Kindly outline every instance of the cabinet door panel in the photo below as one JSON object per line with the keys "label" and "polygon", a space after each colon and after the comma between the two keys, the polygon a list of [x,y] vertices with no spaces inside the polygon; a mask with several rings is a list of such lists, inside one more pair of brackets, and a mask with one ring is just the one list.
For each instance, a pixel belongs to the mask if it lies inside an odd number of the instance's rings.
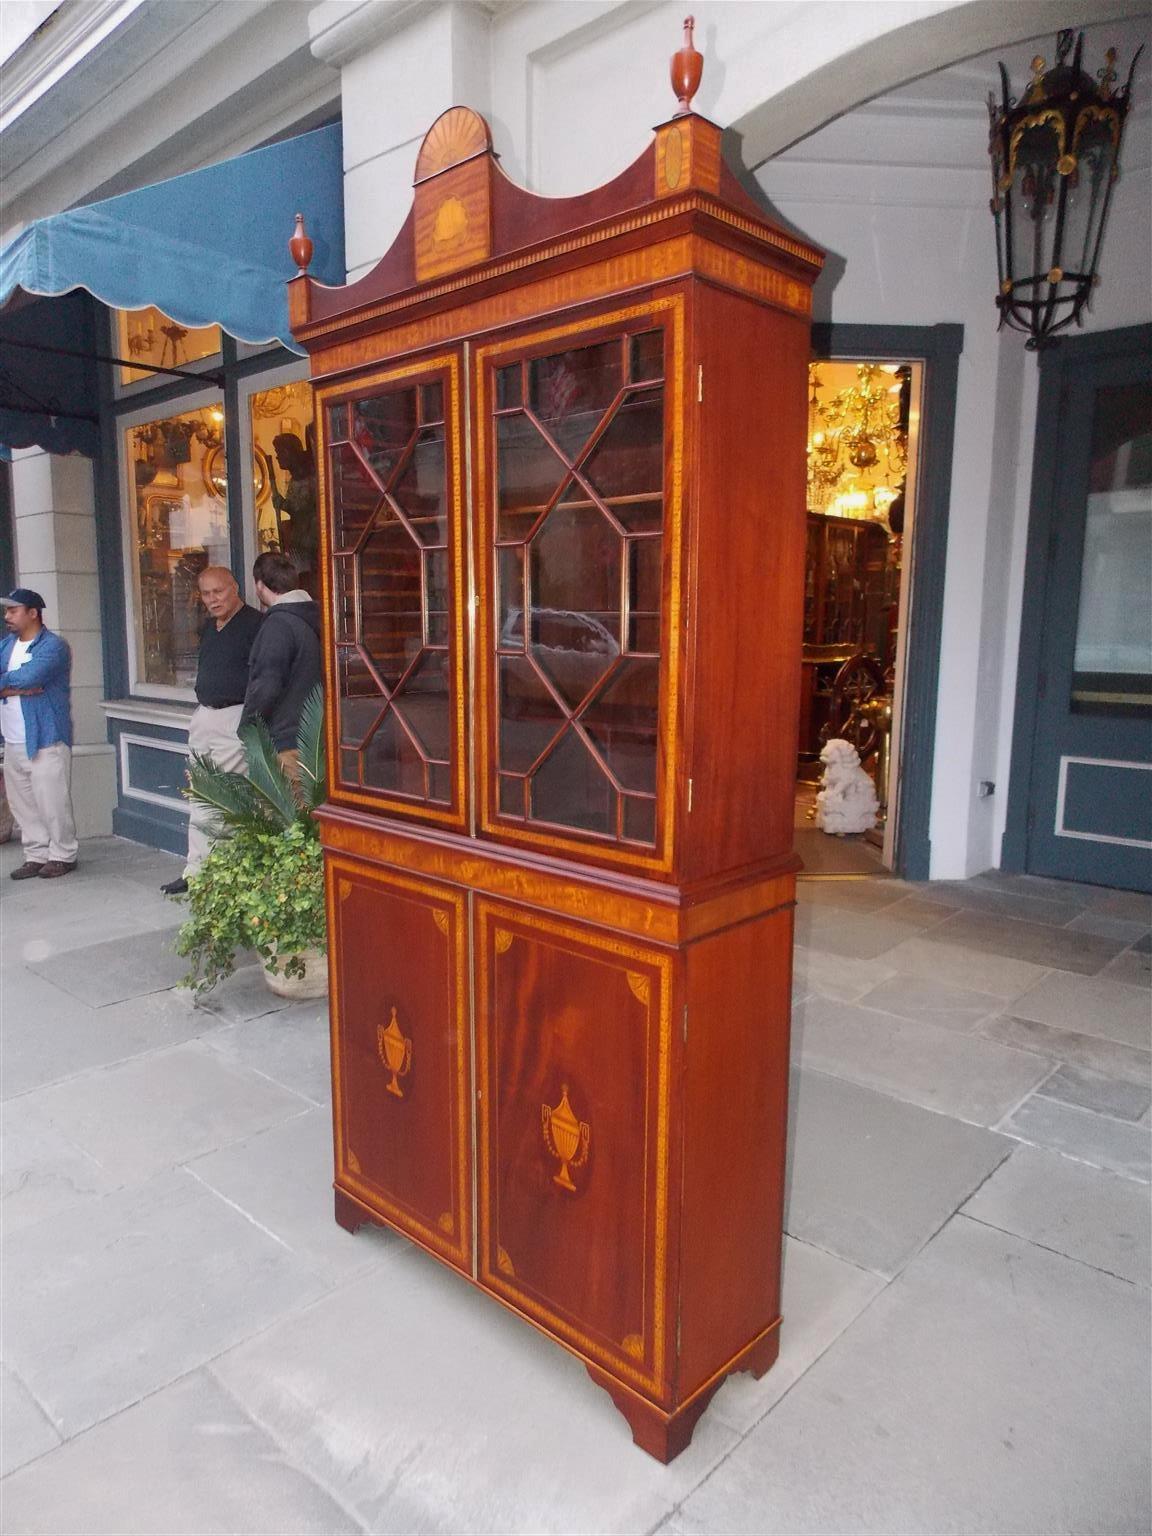
{"label": "cabinet door panel", "polygon": [[464,719],[462,410],[458,356],[450,354],[319,392],[324,453],[327,596],[330,620],[329,733],[332,797],[459,828],[464,825]]}
{"label": "cabinet door panel", "polygon": [[670,869],[673,831],[671,785],[665,783],[665,765],[675,762],[676,684],[680,631],[683,362],[682,298],[674,295],[535,333],[481,344],[476,353],[477,445],[477,586],[483,624],[479,654],[481,826],[488,835],[647,869]]}
{"label": "cabinet door panel", "polygon": [[605,933],[481,899],[477,900],[477,1040],[479,1087],[479,1279],[550,1331],[643,1390],[659,1397],[666,1374],[669,1203],[670,963],[660,952]]}
{"label": "cabinet door panel", "polygon": [[471,1273],[471,1164],[466,899],[450,888],[328,856],[330,922],[333,930],[333,1082],[337,1184],[451,1263]]}

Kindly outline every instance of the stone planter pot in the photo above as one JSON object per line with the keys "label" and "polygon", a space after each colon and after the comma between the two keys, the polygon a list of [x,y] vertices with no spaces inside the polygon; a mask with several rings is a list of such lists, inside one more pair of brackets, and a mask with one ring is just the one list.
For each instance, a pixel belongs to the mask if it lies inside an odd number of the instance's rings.
{"label": "stone planter pot", "polygon": [[317,949],[308,949],[302,952],[305,965],[304,976],[288,976],[282,967],[275,973],[265,965],[264,975],[267,986],[275,995],[292,1000],[315,999],[326,995],[328,991],[328,979],[327,960],[325,953]]}

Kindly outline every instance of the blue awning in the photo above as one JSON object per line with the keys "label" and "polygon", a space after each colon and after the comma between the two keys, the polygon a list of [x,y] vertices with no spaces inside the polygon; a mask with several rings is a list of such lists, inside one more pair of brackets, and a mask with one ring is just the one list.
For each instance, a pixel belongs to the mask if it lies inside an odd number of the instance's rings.
{"label": "blue awning", "polygon": [[131,310],[153,305],[179,324],[190,327],[218,325],[235,339],[256,344],[278,341],[298,352],[289,329],[285,283],[296,271],[286,248],[299,210],[315,246],[310,275],[331,285],[345,282],[341,125],[335,124],[133,192],[34,221],[0,252],[0,307],[8,304],[17,290],[35,296],[59,296],[81,287],[110,307]]}

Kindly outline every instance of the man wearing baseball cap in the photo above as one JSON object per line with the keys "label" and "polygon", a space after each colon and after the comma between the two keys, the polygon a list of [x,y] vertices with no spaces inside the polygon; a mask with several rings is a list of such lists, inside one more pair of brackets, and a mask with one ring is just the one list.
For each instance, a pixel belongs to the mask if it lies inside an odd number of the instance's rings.
{"label": "man wearing baseball cap", "polygon": [[4,785],[9,804],[21,830],[25,862],[10,875],[15,880],[60,877],[75,870],[78,849],[70,791],[71,745],[70,677],[71,657],[67,644],[43,624],[44,597],[32,589],[18,587],[1,600],[7,632],[0,642],[0,733],[4,740]]}

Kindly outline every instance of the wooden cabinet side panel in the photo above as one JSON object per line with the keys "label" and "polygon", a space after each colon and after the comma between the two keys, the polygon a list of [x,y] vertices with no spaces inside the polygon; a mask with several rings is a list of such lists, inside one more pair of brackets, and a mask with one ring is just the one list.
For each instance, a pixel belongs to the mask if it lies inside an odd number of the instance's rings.
{"label": "wooden cabinet side panel", "polygon": [[802,631],[805,518],[806,379],[810,340],[807,322],[702,283],[695,284],[693,336],[698,375],[693,486],[692,634],[687,707],[691,722],[686,773],[693,781],[692,806],[686,817],[680,876],[692,878],[746,867],[791,851]]}
{"label": "wooden cabinet side panel", "polygon": [[790,906],[703,940],[689,949],[687,960],[687,1038],[684,1048],[684,1097],[681,1254],[681,1340],[678,1397],[685,1398],[778,1319],[787,1122],[793,910]]}
{"label": "wooden cabinet side panel", "polygon": [[337,1185],[383,1218],[466,1273],[472,1273],[472,1192],[466,898],[463,893],[397,872],[370,868],[342,856],[327,856],[331,945],[333,1101]]}

